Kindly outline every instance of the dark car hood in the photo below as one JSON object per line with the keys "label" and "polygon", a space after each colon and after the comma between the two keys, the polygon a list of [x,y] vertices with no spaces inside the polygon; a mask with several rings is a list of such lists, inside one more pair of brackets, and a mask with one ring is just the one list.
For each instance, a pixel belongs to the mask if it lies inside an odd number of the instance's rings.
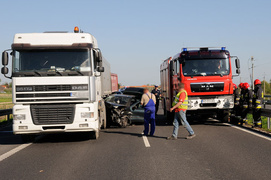
{"label": "dark car hood", "polygon": [[128,105],[123,105],[114,103],[108,102],[105,101],[105,104],[106,106],[112,108],[110,107],[117,106],[121,108],[126,108],[127,106]]}

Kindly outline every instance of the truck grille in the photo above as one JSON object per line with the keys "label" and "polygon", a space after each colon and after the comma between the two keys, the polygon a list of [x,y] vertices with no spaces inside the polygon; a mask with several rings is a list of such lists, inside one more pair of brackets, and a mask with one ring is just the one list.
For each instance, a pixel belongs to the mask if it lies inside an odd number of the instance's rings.
{"label": "truck grille", "polygon": [[191,92],[222,92],[224,89],[224,82],[208,82],[204,83],[192,83],[190,84],[191,90]]}
{"label": "truck grille", "polygon": [[31,105],[31,113],[33,121],[34,124],[39,125],[61,124],[69,124],[73,123],[74,118],[75,106],[74,104],[69,104],[65,105],[61,104],[49,104],[47,105]]}
{"label": "truck grille", "polygon": [[69,85],[69,84],[64,85],[59,84],[61,85],[29,85],[21,86],[23,85],[16,86],[16,93],[15,91],[16,102],[27,103],[35,103],[50,102],[48,101],[59,103],[59,102],[78,101],[88,101],[89,99],[89,93],[88,84],[73,84]]}

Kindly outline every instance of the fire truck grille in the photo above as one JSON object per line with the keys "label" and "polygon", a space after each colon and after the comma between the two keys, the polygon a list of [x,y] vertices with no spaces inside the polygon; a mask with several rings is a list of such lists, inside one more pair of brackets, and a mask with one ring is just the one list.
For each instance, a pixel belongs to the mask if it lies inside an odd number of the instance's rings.
{"label": "fire truck grille", "polygon": [[47,105],[31,105],[31,113],[33,121],[34,124],[39,125],[61,124],[69,124],[73,123],[74,118],[75,106],[74,104],[69,104],[65,105],[61,104],[49,104]]}
{"label": "fire truck grille", "polygon": [[209,83],[192,83],[190,84],[191,90],[191,92],[222,92],[224,89],[224,82],[214,82],[216,83],[209,82],[211,83],[207,82]]}

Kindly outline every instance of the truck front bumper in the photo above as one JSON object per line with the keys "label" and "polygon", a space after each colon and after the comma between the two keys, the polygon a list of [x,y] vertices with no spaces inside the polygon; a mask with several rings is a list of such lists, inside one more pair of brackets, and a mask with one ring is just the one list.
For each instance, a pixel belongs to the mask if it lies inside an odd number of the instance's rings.
{"label": "truck front bumper", "polygon": [[196,110],[218,109],[232,109],[234,106],[234,99],[233,95],[224,95],[222,96],[209,96],[193,97],[193,96],[188,98],[189,100],[188,110]]}
{"label": "truck front bumper", "polygon": [[[33,123],[32,115],[31,114],[30,105],[15,105],[13,108],[13,113],[14,117],[13,124],[13,133],[16,134],[34,134],[51,133],[74,132],[79,132],[98,131],[99,129],[99,122],[97,113],[93,112],[97,112],[97,106],[93,104],[76,104],[75,107],[74,119],[72,123],[62,124],[37,124]],[[84,113],[87,112],[94,113],[92,117],[82,117],[82,113]]]}

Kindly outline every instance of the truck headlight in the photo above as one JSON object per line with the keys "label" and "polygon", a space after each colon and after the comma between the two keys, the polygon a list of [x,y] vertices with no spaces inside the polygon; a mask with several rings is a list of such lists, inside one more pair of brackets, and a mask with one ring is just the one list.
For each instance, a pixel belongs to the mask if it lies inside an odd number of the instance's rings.
{"label": "truck headlight", "polygon": [[81,118],[94,118],[94,112],[81,112]]}
{"label": "truck headlight", "polygon": [[15,114],[14,116],[13,114],[13,119],[16,120],[25,120],[25,114]]}

